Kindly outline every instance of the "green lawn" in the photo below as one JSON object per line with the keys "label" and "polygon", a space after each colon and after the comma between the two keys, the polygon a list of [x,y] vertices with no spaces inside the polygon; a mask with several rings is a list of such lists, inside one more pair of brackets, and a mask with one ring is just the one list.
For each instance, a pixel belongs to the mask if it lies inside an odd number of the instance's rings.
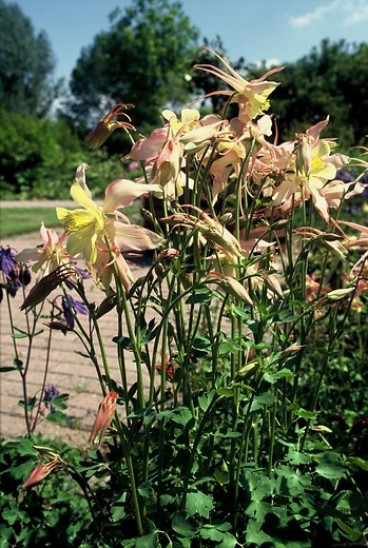
{"label": "green lawn", "polygon": [[[61,225],[57,218],[55,208],[27,208],[18,207],[16,208],[2,208],[0,212],[0,238],[3,240],[9,237],[36,231],[40,229],[42,220],[47,228],[60,227],[61,230]],[[124,208],[124,212],[130,219],[132,223],[142,224],[141,208],[139,202]]]}
{"label": "green lawn", "polygon": [[25,208],[18,207],[16,208],[2,208],[0,214],[0,235],[1,239],[17,235],[40,230],[41,220],[49,228],[60,226],[60,224],[57,218],[55,208]]}

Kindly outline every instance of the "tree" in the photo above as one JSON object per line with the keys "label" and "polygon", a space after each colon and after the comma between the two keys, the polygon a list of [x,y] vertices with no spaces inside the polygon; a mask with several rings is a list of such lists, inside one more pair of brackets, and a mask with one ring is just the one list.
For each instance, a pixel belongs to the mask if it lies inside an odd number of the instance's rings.
{"label": "tree", "polygon": [[[272,79],[282,82],[271,96],[271,110],[275,112],[281,140],[294,138],[295,132],[305,129],[318,121],[330,116],[328,135],[338,137],[339,143],[347,148],[360,143],[364,143],[364,138],[368,131],[368,97],[367,93],[368,69],[368,45],[364,43],[357,45],[349,45],[343,40],[336,43],[330,43],[327,39],[322,41],[320,48],[313,48],[310,54],[303,57],[294,63],[288,64],[282,72],[274,75]],[[250,70],[251,77],[259,77],[263,70],[254,68]]]}
{"label": "tree", "polygon": [[130,113],[134,123],[139,129],[157,124],[161,109],[171,101],[171,106],[185,102],[188,96],[188,86],[184,77],[190,68],[196,46],[198,33],[182,10],[180,3],[172,3],[168,0],[133,0],[132,6],[126,9],[124,15],[117,9],[111,17],[111,29],[98,34],[91,45],[83,50],[72,73],[71,84],[72,100],[71,111],[79,120],[83,118],[87,126],[92,124],[116,102],[134,103],[135,107]]}
{"label": "tree", "polygon": [[6,4],[4,0],[0,0],[0,105],[9,112],[13,112],[25,115],[29,114],[41,117],[47,114],[55,96],[57,87],[51,82],[51,76],[54,69],[54,58],[48,38],[43,31],[36,36],[30,20],[24,15],[16,4]]}

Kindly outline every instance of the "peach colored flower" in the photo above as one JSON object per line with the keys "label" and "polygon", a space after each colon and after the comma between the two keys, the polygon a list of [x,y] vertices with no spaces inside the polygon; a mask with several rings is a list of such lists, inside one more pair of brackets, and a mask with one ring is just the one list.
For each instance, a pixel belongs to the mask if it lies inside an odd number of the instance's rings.
{"label": "peach colored flower", "polygon": [[116,392],[110,391],[112,392],[108,392],[101,402],[99,406],[98,410],[90,436],[88,441],[91,442],[95,440],[97,436],[100,443],[110,425],[115,413],[116,407],[116,403],[119,396]]}
{"label": "peach colored flower", "polygon": [[59,237],[55,230],[46,228],[42,222],[40,232],[40,237],[43,243],[42,245],[35,248],[28,248],[23,250],[15,257],[18,262],[36,261],[32,267],[32,271],[37,272],[37,280],[49,274],[64,263],[66,265],[71,263],[71,257],[67,252],[65,245],[65,238],[66,234],[64,233]]}
{"label": "peach colored flower", "polygon": [[142,138],[135,144],[127,157],[136,160],[144,161],[151,181],[160,185],[165,189],[165,196],[175,198],[183,193],[182,187],[183,185],[181,171],[185,164],[185,150],[192,152],[204,146],[204,143],[215,136],[218,128],[223,121],[216,116],[211,116],[201,121],[199,113],[196,109],[183,109],[180,121],[172,111],[166,109],[162,113],[163,117],[167,122],[164,127],[154,130],[148,138]]}
{"label": "peach colored flower", "polygon": [[39,466],[34,469],[22,487],[24,489],[31,487],[39,483],[49,475],[52,471],[62,467],[63,466],[59,459],[60,458],[55,458],[47,463]]}
{"label": "peach colored flower", "polygon": [[230,101],[239,104],[239,118],[245,122],[249,121],[262,114],[269,109],[270,104],[268,98],[269,96],[280,83],[272,82],[266,80],[269,76],[282,70],[284,67],[276,67],[270,70],[260,78],[248,81],[243,78],[219,55],[209,48],[205,48],[212,52],[222,64],[225,67],[226,71],[209,64],[197,64],[194,68],[210,73],[222,80],[230,86],[233,90],[227,90],[215,91],[206,95],[205,97],[216,95],[226,95],[231,97]]}
{"label": "peach colored flower", "polygon": [[333,140],[320,139],[320,132],[325,128],[328,123],[328,118],[316,124],[307,130],[305,134],[298,134],[296,142],[296,150],[293,168],[286,173],[283,181],[275,188],[273,196],[273,202],[275,206],[281,206],[293,196],[297,199],[307,200],[311,198],[314,206],[320,216],[327,222],[329,221],[329,208],[327,199],[324,191],[327,182],[335,178],[337,170],[348,162],[349,158],[341,154],[335,154],[331,155]]}
{"label": "peach colored flower", "polygon": [[[112,107],[108,113],[99,121],[97,125],[87,137],[86,141],[93,150],[98,149],[116,129],[123,128],[131,130],[135,130],[135,127],[131,123],[130,118],[123,110],[134,105],[120,103]],[[124,117],[129,121],[123,120],[118,120],[119,115]]]}

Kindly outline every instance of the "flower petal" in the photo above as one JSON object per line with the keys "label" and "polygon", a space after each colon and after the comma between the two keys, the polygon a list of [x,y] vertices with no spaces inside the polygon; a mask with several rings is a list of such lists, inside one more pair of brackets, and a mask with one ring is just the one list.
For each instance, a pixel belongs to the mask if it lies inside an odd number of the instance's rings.
{"label": "flower petal", "polygon": [[119,208],[127,205],[139,197],[150,192],[158,192],[162,194],[162,188],[160,185],[156,184],[136,183],[126,179],[119,179],[109,184],[105,191],[105,197],[102,209],[103,213],[111,213]]}
{"label": "flower petal", "polygon": [[163,241],[162,237],[143,227],[138,225],[126,225],[116,221],[113,223],[114,235],[114,240],[117,246],[122,250],[136,250],[143,251],[149,249],[154,249],[164,242]]}

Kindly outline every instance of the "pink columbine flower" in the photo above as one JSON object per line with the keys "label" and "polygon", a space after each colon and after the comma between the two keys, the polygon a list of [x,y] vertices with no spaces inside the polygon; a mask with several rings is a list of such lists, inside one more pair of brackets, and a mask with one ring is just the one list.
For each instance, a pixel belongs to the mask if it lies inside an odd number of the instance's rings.
{"label": "pink columbine flower", "polygon": [[331,154],[333,143],[333,139],[320,139],[320,132],[328,125],[328,118],[316,124],[307,130],[305,134],[298,134],[296,142],[296,153],[294,159],[294,165],[289,166],[288,172],[285,173],[284,180],[275,188],[273,196],[273,202],[276,207],[281,207],[290,200],[294,194],[295,199],[307,200],[311,199],[316,210],[325,222],[329,222],[329,206],[327,197],[328,191],[328,182],[335,178],[337,170],[348,162],[349,158],[341,154]]}
{"label": "pink columbine flower", "polygon": [[160,185],[164,188],[165,196],[174,198],[182,194],[183,179],[181,171],[185,164],[184,156],[187,151],[194,152],[203,147],[204,143],[215,136],[222,121],[218,116],[211,116],[201,121],[199,113],[196,109],[183,109],[180,121],[171,110],[163,110],[162,115],[167,122],[162,128],[155,129],[148,138],[142,138],[135,144],[127,157],[144,162],[151,181]]}
{"label": "pink columbine flower", "polygon": [[43,243],[35,248],[24,249],[16,257],[16,261],[25,263],[29,261],[34,262],[32,270],[37,273],[37,279],[39,279],[46,276],[62,265],[68,265],[71,261],[71,257],[68,253],[65,246],[65,232],[60,237],[55,230],[46,228],[42,222],[40,232],[40,238]]}
{"label": "pink columbine flower", "polygon": [[98,442],[100,442],[104,436],[113,419],[116,407],[116,403],[119,396],[116,392],[111,391],[106,394],[99,406],[98,410],[90,436],[88,441],[91,442],[95,440],[98,435]]}
{"label": "pink columbine flower", "polygon": [[45,464],[39,466],[34,469],[26,481],[21,488],[25,489],[32,486],[37,484],[47,477],[52,471],[58,468],[62,468],[62,463],[60,461],[58,457]]}

